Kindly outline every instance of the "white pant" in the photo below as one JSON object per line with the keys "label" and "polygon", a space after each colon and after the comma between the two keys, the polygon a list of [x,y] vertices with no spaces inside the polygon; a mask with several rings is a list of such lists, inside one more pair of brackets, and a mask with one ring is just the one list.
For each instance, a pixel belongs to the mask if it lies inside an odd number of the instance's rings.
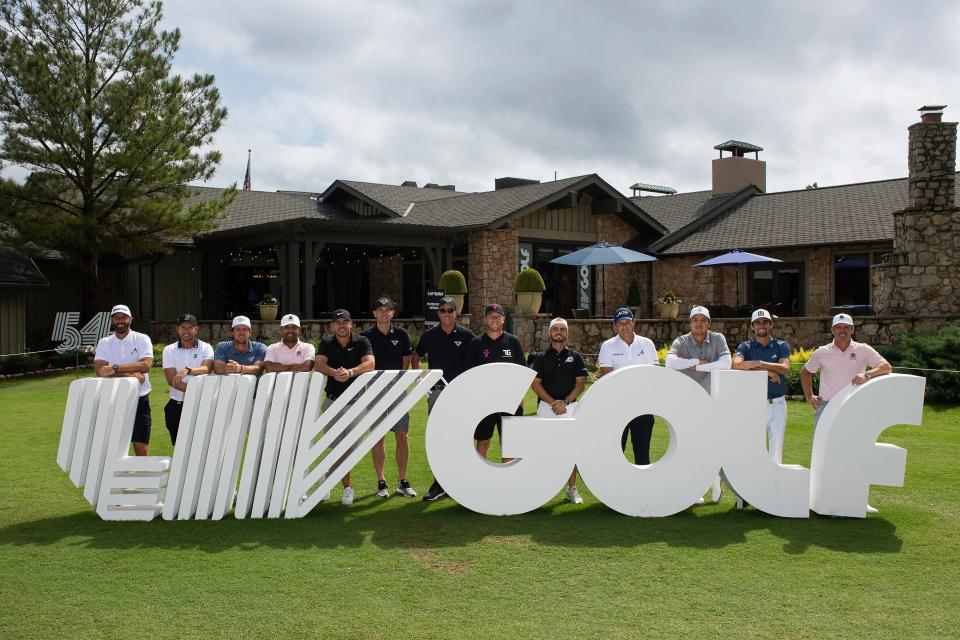
{"label": "white pant", "polygon": [[549,403],[542,400],[538,401],[537,416],[540,417],[557,418],[568,417],[572,417],[576,407],[577,403],[573,402],[568,404],[566,413],[558,416],[553,411]]}
{"label": "white pant", "polygon": [[786,402],[784,397],[774,398],[768,405],[766,426],[768,437],[768,449],[771,460],[778,464],[782,464],[782,457],[786,424],[787,410]]}

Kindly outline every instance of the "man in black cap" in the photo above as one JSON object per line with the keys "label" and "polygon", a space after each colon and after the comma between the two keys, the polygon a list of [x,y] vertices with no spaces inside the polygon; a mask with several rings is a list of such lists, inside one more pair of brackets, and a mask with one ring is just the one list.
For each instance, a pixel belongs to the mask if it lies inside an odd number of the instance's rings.
{"label": "man in black cap", "polygon": [[[420,338],[411,358],[411,364],[414,369],[420,369],[420,358],[428,357],[428,368],[433,369],[442,369],[444,380],[449,383],[467,369],[466,363],[468,346],[475,336],[470,330],[456,323],[457,315],[456,301],[451,297],[445,296],[440,301],[437,312],[439,324],[423,333]],[[447,494],[435,479],[430,489],[423,497],[423,501],[434,501],[442,498]],[[442,391],[443,383],[439,383],[431,391],[427,401],[428,415]]]}
{"label": "man in black cap", "polygon": [[[366,337],[371,344],[377,370],[404,370],[409,369],[412,351],[408,333],[402,328],[391,323],[395,313],[395,303],[386,296],[375,301],[374,314],[377,324],[361,332],[361,336]],[[397,494],[406,497],[416,497],[417,493],[411,486],[407,479],[407,472],[410,448],[408,439],[409,423],[409,414],[405,414],[391,429],[395,434],[396,442],[396,459],[398,470]],[[378,481],[376,495],[382,499],[390,496],[385,479],[384,471],[386,454],[383,437],[372,448],[371,453]]]}
{"label": "man in black cap", "polygon": [[[522,346],[518,337],[503,330],[505,311],[501,305],[494,303],[485,307],[484,318],[487,329],[485,333],[473,339],[468,347],[467,364],[468,368],[499,362],[510,362],[526,367],[526,361]],[[501,426],[501,417],[509,413],[496,413],[484,418],[476,428],[474,436],[477,452],[486,459],[494,431],[499,431]],[[523,401],[514,415],[523,415]]]}
{"label": "man in black cap", "polygon": [[187,384],[193,376],[208,374],[213,370],[214,352],[211,345],[197,338],[198,328],[197,318],[190,314],[182,314],[177,319],[177,332],[180,340],[164,347],[162,354],[162,367],[169,389],[170,399],[164,408],[165,423],[171,438],[172,444],[176,445],[178,429]]}
{"label": "man in black cap", "polygon": [[[320,343],[316,352],[314,369],[327,377],[325,389],[326,397],[320,410],[325,411],[355,380],[360,374],[374,370],[375,361],[371,345],[368,338],[352,333],[353,322],[350,313],[344,309],[338,309],[333,312],[334,318],[332,324],[333,334],[325,337]],[[352,504],[355,496],[349,472],[343,476],[343,491],[341,503],[345,505]],[[330,446],[336,446],[347,433],[343,433]]]}

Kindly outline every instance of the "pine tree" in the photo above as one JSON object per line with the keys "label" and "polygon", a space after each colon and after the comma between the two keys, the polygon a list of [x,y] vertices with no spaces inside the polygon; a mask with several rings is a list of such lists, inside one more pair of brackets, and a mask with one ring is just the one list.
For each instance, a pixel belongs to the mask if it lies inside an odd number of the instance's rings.
{"label": "pine tree", "polygon": [[0,11],[0,160],[25,168],[31,174],[23,184],[5,179],[0,187],[0,233],[6,243],[32,245],[60,251],[84,276],[84,312],[90,313],[98,303],[98,260],[107,253],[138,254],[168,251],[165,241],[172,237],[190,237],[212,228],[234,195],[235,187],[226,191],[223,199],[187,204],[189,182],[210,179],[222,156],[209,147],[226,114],[212,75],[195,75],[187,79],[171,74],[172,61],[179,46],[180,30],[159,31],[163,4],[138,0],[1,0]]}

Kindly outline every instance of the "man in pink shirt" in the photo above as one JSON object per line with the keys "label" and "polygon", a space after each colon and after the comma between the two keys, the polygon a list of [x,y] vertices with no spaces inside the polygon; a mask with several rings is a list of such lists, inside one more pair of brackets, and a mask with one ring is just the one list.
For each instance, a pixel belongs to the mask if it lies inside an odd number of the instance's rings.
{"label": "man in pink shirt", "polygon": [[312,344],[300,340],[301,327],[299,318],[292,314],[287,314],[281,318],[280,332],[282,340],[267,347],[264,365],[266,372],[282,372],[286,371],[299,372],[312,371],[315,358],[315,350]]}
{"label": "man in pink shirt", "polygon": [[[834,316],[832,324],[833,341],[817,349],[801,370],[801,383],[806,401],[815,408],[814,419],[814,427],[828,403],[838,392],[849,384],[859,385],[874,377],[892,373],[891,365],[872,346],[851,340],[855,331],[852,316],[842,313]],[[812,388],[812,376],[816,371],[820,371],[819,395],[814,395]],[[868,505],[867,513],[876,513],[876,509]]]}

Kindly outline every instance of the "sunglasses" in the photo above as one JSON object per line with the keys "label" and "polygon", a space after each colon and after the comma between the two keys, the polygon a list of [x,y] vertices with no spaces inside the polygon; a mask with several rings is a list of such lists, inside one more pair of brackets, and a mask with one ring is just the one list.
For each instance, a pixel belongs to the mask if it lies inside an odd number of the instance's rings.
{"label": "sunglasses", "polygon": [[445,314],[450,314],[454,313],[454,309],[452,308],[441,308],[437,310],[439,311],[437,312]]}

